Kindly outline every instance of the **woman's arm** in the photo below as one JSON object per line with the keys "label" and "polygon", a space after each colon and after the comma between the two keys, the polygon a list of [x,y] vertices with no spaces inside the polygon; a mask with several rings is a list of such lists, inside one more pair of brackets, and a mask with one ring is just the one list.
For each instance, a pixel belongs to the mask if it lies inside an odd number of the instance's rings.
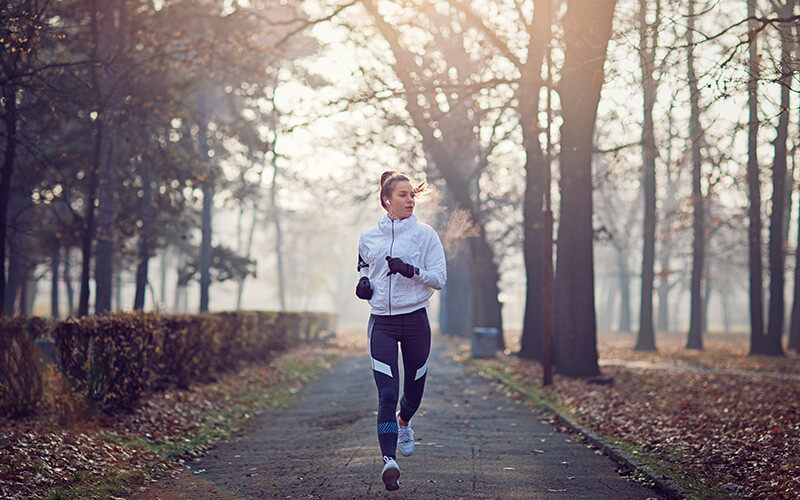
{"label": "woman's arm", "polygon": [[427,248],[425,254],[424,268],[419,268],[419,274],[415,274],[413,278],[427,286],[440,291],[445,286],[447,279],[446,262],[443,247],[439,238],[435,231],[434,230],[428,240]]}

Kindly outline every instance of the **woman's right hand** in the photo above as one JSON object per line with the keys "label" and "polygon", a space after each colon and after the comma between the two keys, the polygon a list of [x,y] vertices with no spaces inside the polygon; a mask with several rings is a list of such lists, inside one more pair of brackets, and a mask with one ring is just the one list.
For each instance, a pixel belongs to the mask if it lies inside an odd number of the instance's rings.
{"label": "woman's right hand", "polygon": [[360,278],[356,288],[356,296],[361,299],[366,300],[370,300],[373,294],[373,290],[370,282],[368,277],[365,276]]}

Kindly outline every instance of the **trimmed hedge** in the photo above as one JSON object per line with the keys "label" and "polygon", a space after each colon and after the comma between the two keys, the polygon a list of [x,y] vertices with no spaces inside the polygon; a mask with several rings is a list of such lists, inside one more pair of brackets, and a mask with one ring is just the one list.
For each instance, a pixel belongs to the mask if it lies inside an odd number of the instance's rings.
{"label": "trimmed hedge", "polygon": [[48,323],[41,318],[27,317],[8,318],[2,317],[0,321],[0,416],[15,418],[33,413],[42,397],[42,381],[40,364],[34,342],[37,338],[41,338],[47,331]]}
{"label": "trimmed hedge", "polygon": [[318,338],[321,331],[333,328],[337,316],[329,314],[238,311],[188,315],[162,315],[150,313],[122,313],[82,318],[71,318],[56,325],[52,333],[58,346],[61,369],[95,406],[107,412],[131,408],[144,392],[171,387],[186,388],[192,381],[205,382],[212,380],[217,373],[235,369],[243,362],[265,361],[275,352],[285,350],[299,341]]}

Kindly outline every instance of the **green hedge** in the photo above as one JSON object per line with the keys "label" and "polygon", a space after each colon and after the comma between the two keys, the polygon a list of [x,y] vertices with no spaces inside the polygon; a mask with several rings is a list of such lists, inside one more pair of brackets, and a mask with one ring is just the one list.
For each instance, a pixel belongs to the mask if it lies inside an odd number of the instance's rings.
{"label": "green hedge", "polygon": [[192,382],[208,382],[218,373],[235,369],[243,362],[265,361],[275,352],[285,350],[301,340],[317,338],[322,330],[331,329],[336,321],[335,315],[310,313],[280,313],[252,311],[185,315],[163,315],[148,313],[124,313],[68,319],[56,325],[52,332],[58,347],[61,369],[95,406],[107,412],[131,408],[144,392],[171,387],[185,388]]}
{"label": "green hedge", "polygon": [[8,318],[2,317],[0,321],[0,416],[15,418],[27,415],[34,412],[42,396],[42,384],[41,369],[34,342],[38,338],[42,337],[47,331],[48,323],[41,318],[26,317]]}

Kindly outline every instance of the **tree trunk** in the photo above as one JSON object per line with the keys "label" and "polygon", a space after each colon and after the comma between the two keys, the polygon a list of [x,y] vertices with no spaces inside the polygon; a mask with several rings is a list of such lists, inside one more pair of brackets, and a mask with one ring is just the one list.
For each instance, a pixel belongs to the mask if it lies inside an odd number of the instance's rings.
{"label": "tree trunk", "polygon": [[470,309],[472,302],[471,298],[470,247],[460,241],[452,248],[448,248],[447,258],[448,281],[446,286],[442,291],[442,306],[440,312],[440,330],[444,333],[469,339],[472,331],[472,317],[464,312]]}
{"label": "tree trunk", "polygon": [[[6,264],[7,231],[9,218],[10,192],[16,152],[18,112],[17,105],[17,89],[9,85],[3,87],[5,130],[6,137],[2,172],[0,176],[0,304],[4,304],[7,283]],[[4,307],[3,313],[7,312]]]}
{"label": "tree trunk", "polygon": [[277,155],[273,154],[272,164],[273,168],[273,173],[271,181],[270,199],[271,201],[271,216],[275,229],[276,240],[275,238],[277,263],[278,281],[278,293],[280,302],[281,310],[287,310],[286,295],[285,266],[284,262],[283,245],[283,235],[282,231],[280,209],[277,202],[277,184],[278,176]]}
{"label": "tree trunk", "polygon": [[[446,123],[440,122],[438,130],[434,129],[427,117],[428,111],[417,101],[420,95],[419,86],[413,76],[420,69],[412,55],[400,45],[398,32],[381,17],[374,0],[362,3],[376,22],[377,28],[389,44],[395,58],[394,70],[407,92],[406,106],[415,126],[422,137],[423,148],[445,182],[457,208],[465,210],[479,231],[479,235],[468,239],[471,249],[473,275],[472,279],[473,321],[474,326],[496,327],[500,334],[499,346],[504,347],[501,308],[498,295],[499,268],[494,258],[494,252],[486,238],[478,203],[471,195],[470,185],[474,180],[474,173],[479,167],[476,162],[477,140],[469,125],[470,105],[469,100],[461,100],[453,104]],[[452,140],[440,141],[437,137],[442,128],[447,129],[445,137]]]}
{"label": "tree trunk", "polygon": [[[669,296],[670,288],[668,278],[666,275],[661,277],[658,289],[658,302],[657,323],[656,328],[660,331],[669,331]],[[664,262],[662,259],[662,270]]]}
{"label": "tree trunk", "polygon": [[[211,253],[212,221],[213,195],[213,185],[209,174],[203,182],[202,229],[202,235],[200,253],[200,297],[199,312],[205,312],[209,311],[209,300]],[[201,83],[199,99],[199,143],[201,160],[204,164],[206,172],[210,174],[211,166],[208,152],[207,133],[207,109],[205,84]]]}
{"label": "tree trunk", "polygon": [[[8,251],[8,273],[3,307],[5,315],[14,316],[19,292],[23,282],[26,264],[19,247],[20,241],[24,236],[11,228],[7,239]],[[12,219],[21,208],[21,202],[17,196],[12,196],[9,205],[9,215]]]}
{"label": "tree trunk", "polygon": [[136,285],[134,302],[133,306],[134,310],[143,310],[145,305],[145,298],[148,279],[148,271],[150,256],[150,240],[152,201],[151,169],[149,164],[146,160],[143,165],[142,177],[143,185],[143,195],[140,206],[140,210],[141,228],[139,234],[139,260],[136,271]]}
{"label": "tree trunk", "polygon": [[71,273],[71,253],[69,245],[64,245],[64,252],[63,280],[65,284],[67,303],[67,308],[68,316],[74,316],[74,292]]}
{"label": "tree trunk", "polygon": [[96,0],[93,0],[93,20],[92,41],[96,48],[96,59],[92,71],[94,92],[97,99],[96,139],[99,143],[95,150],[100,155],[95,159],[98,175],[97,240],[95,262],[95,314],[110,312],[113,289],[114,219],[114,185],[116,167],[114,163],[114,127],[113,108],[110,103],[113,84],[113,77],[111,73],[112,61],[117,50],[115,20],[117,1],[104,1],[98,25],[96,13]]}
{"label": "tree trunk", "polygon": [[690,319],[686,348],[699,350],[703,349],[702,336],[702,281],[704,265],[705,239],[704,220],[704,202],[701,183],[702,175],[702,161],[701,150],[703,139],[703,133],[700,122],[700,109],[698,83],[694,67],[695,0],[689,0],[688,26],[686,35],[687,43],[687,61],[688,81],[690,93],[690,127],[692,171],[693,233],[691,286]]}
{"label": "tree trunk", "polygon": [[55,244],[52,250],[51,257],[51,276],[52,280],[51,289],[51,316],[54,320],[58,320],[60,317],[59,308],[59,292],[60,270],[61,246],[57,244]]}
{"label": "tree trunk", "polygon": [[481,228],[481,235],[470,239],[473,256],[477,257],[478,265],[473,261],[472,285],[473,295],[473,303],[475,307],[473,317],[473,324],[477,327],[493,327],[498,329],[498,348],[504,350],[505,346],[502,317],[502,307],[498,299],[499,295],[498,281],[499,277],[497,265],[494,261],[494,254],[486,239],[485,234]]}
{"label": "tree trunk", "polygon": [[724,333],[729,334],[731,331],[731,323],[730,300],[730,296],[729,287],[721,287],[719,293],[721,300],[723,319],[723,323]]}
{"label": "tree trunk", "polygon": [[168,258],[168,247],[165,247],[161,252],[159,266],[160,284],[159,295],[160,309],[165,310],[167,307],[167,280]]}
{"label": "tree trunk", "polygon": [[563,121],[561,129],[561,149],[559,162],[561,170],[560,218],[557,242],[556,298],[557,368],[562,374],[570,376],[593,376],[598,374],[594,299],[592,177],[592,158],[594,130],[598,104],[604,79],[603,68],[616,0],[596,0],[589,3],[569,0],[564,22],[566,49],[560,85]]}
{"label": "tree trunk", "polygon": [[[788,346],[788,348],[800,353],[800,211],[799,209],[798,220],[798,231],[795,258],[795,267],[793,304],[791,314],[791,319]],[[800,61],[800,43],[795,44],[796,60]],[[797,39],[800,39],[800,28],[796,24],[795,29]]]}
{"label": "tree trunk", "polygon": [[619,248],[617,253],[618,275],[620,295],[620,305],[618,321],[618,331],[623,332],[629,332],[633,329],[631,328],[630,299],[630,272],[628,268],[628,255]]}
{"label": "tree trunk", "polygon": [[708,331],[709,319],[708,312],[713,289],[713,283],[711,271],[711,260],[706,258],[704,273],[706,277],[704,289],[703,309],[702,318],[702,334],[705,335]]}
{"label": "tree trunk", "polygon": [[538,124],[539,98],[541,87],[541,70],[545,52],[551,39],[550,27],[552,19],[551,0],[537,0],[534,4],[534,18],[529,30],[530,41],[527,60],[522,70],[523,76],[519,92],[519,111],[521,118],[523,137],[523,144],[526,153],[525,174],[525,189],[523,211],[523,251],[526,273],[526,293],[522,335],[519,356],[525,359],[541,359],[543,333],[544,297],[544,272],[545,244],[543,218],[544,200],[546,178],[545,171],[547,167],[539,138],[540,128]]}
{"label": "tree trunk", "polygon": [[617,286],[618,279],[609,279],[605,291],[605,299],[603,308],[598,316],[598,324],[600,330],[612,330],[614,318],[613,313],[613,309],[616,302],[618,284]]}
{"label": "tree trunk", "polygon": [[[656,351],[653,323],[653,303],[657,201],[656,196],[656,159],[657,153],[654,133],[653,110],[657,95],[657,83],[653,75],[658,37],[658,26],[660,19],[660,0],[655,0],[656,17],[651,28],[647,22],[648,0],[640,0],[639,10],[640,58],[643,80],[643,117],[642,140],[644,206],[642,269],[641,274],[641,294],[639,324],[639,330],[634,350],[645,351]],[[651,29],[653,33],[651,43],[648,36]]]}
{"label": "tree trunk", "polygon": [[[792,81],[792,48],[791,26],[778,26],[781,36],[781,90],[779,119],[774,147],[772,210],[770,217],[769,250],[770,285],[769,308],[767,334],[760,343],[760,354],[779,356],[783,354],[782,343],[784,316],[785,249],[784,244],[785,186],[787,167],[787,149],[790,103],[790,89]],[[780,8],[779,16],[791,16],[793,9],[793,2],[788,2]]]}

